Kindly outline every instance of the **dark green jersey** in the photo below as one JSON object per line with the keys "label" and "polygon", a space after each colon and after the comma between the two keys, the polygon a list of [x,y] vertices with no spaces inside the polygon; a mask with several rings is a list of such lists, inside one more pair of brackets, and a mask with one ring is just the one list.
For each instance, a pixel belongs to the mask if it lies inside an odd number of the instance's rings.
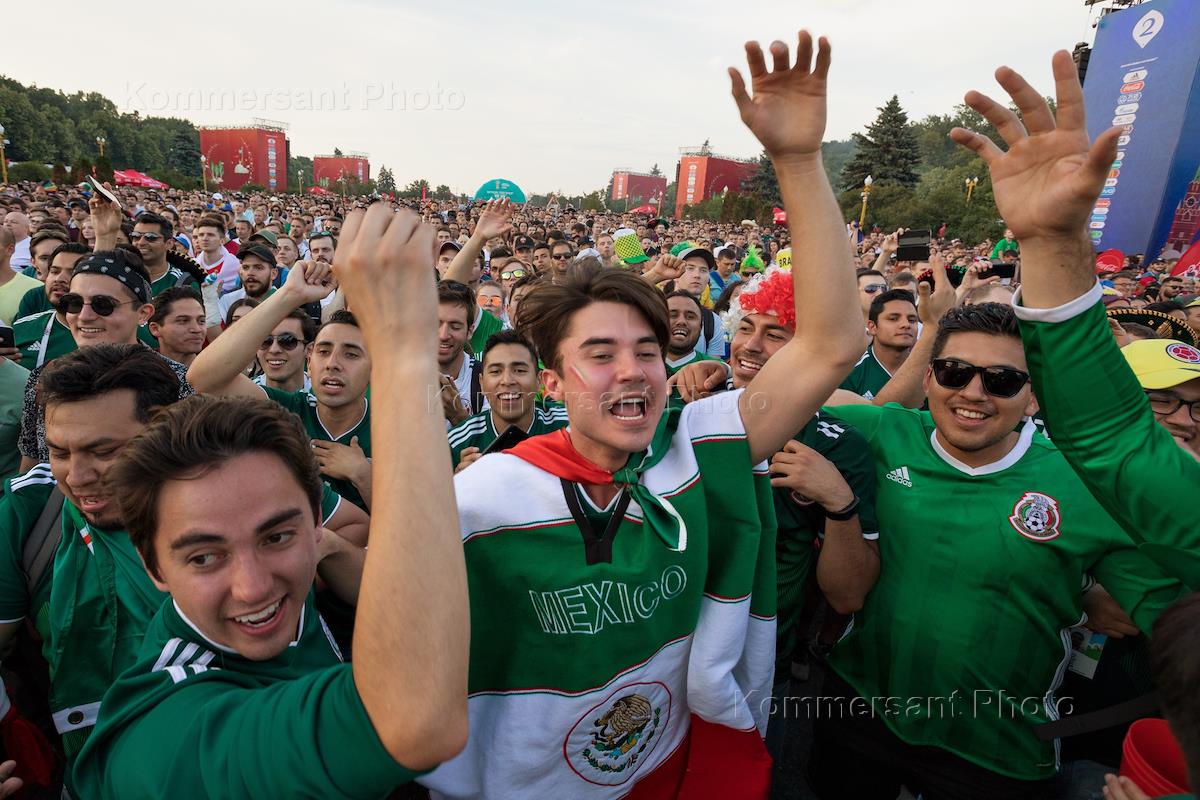
{"label": "dark green jersey", "polygon": [[[778,528],[776,543],[778,610],[776,666],[776,681],[786,674],[795,658],[799,635],[795,625],[802,610],[806,585],[810,576],[816,540],[824,534],[825,519],[819,508],[813,505],[801,506],[792,500],[790,489],[776,488],[773,492]],[[879,534],[875,513],[876,480],[873,455],[862,434],[848,424],[824,411],[820,411],[794,439],[813,449],[835,465],[860,501],[858,512],[864,538],[877,539]]]}
{"label": "dark green jersey", "polygon": [[36,287],[30,289],[22,296],[15,319],[19,321],[24,317],[50,310],[52,306],[45,292],[44,287]]}
{"label": "dark green jersey", "polygon": [[994,464],[971,468],[956,459],[939,444],[930,414],[892,404],[839,406],[833,412],[858,428],[868,440],[875,457],[881,574],[850,630],[834,649],[830,665],[865,698],[875,698],[876,711],[896,735],[910,744],[941,747],[995,772],[1026,780],[1050,778],[1056,770],[1056,747],[1035,737],[1032,726],[1058,717],[1057,690],[1072,649],[1067,628],[1081,623],[1084,574],[1095,576],[1145,632],[1159,613],[1179,597],[1184,589],[1141,554],[1089,494],[1055,447],[1026,424],[1013,451]]}
{"label": "dark green jersey", "polygon": [[[356,425],[340,437],[334,438],[326,429],[319,416],[317,397],[306,391],[289,392],[269,387],[262,387],[267,396],[298,416],[311,439],[336,442],[347,446],[357,436],[359,446],[367,458],[371,458],[370,420],[369,396],[363,399],[363,416]],[[329,485],[341,496],[367,511],[366,504],[358,490],[350,481],[324,476]]]}
{"label": "dark green jersey", "polygon": [[694,350],[686,356],[681,359],[677,360],[666,359],[667,375],[671,377],[684,367],[690,364],[700,361],[708,361],[721,362],[721,359]]}
{"label": "dark green jersey", "polygon": [[192,276],[177,267],[169,266],[165,273],[157,279],[151,282],[152,298],[167,289],[178,286],[190,286],[199,292],[199,285]]}
{"label": "dark green jersey", "polygon": [[[1177,576],[1194,589],[1200,589],[1200,527],[1190,503],[1190,492],[1200,485],[1200,463],[1174,441],[1170,433],[1157,423],[1142,388],[1112,338],[1097,285],[1092,295],[1081,298],[1080,312],[1059,321],[1034,321],[1027,319],[1035,310],[1016,307],[1035,392],[1056,444],[1095,497],[1149,557],[1169,573]],[[1193,366],[1196,350],[1185,345],[1173,349],[1182,366]]]}
{"label": "dark green jersey", "polygon": [[874,398],[883,388],[892,376],[875,356],[873,344],[871,344],[839,388],[853,392],[860,395],[869,400]]}
{"label": "dark green jersey", "polygon": [[95,800],[157,798],[170,794],[195,798],[380,798],[417,775],[393,761],[379,740],[356,689],[350,665],[344,664],[309,595],[301,616],[296,640],[274,659],[253,662],[208,639],[182,617],[172,601],[165,602],[150,623],[136,661],[107,692],[97,729],[79,756],[67,783],[73,796]]}
{"label": "dark green jersey", "polygon": [[476,313],[480,316],[470,337],[470,350],[472,354],[478,355],[482,354],[487,341],[492,335],[503,329],[504,323],[498,318],[482,309],[477,309]]}
{"label": "dark green jersey", "polygon": [[[451,448],[452,466],[456,468],[461,460],[462,451],[470,447],[478,448],[482,452],[495,441],[499,434],[490,410],[485,410],[468,418],[448,432],[448,442]],[[567,426],[568,422],[565,406],[550,402],[536,406],[531,427],[526,431],[531,437],[554,431]]]}
{"label": "dark green jersey", "polygon": [[14,341],[22,356],[21,364],[30,370],[43,366],[53,359],[77,349],[72,335],[65,323],[59,320],[54,310],[47,310],[18,320],[14,326]]}

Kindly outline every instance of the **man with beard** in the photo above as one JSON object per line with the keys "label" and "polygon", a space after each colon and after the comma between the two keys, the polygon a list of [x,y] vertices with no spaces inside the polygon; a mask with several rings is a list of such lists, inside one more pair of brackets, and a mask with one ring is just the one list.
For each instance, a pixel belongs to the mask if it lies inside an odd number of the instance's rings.
{"label": "man with beard", "polygon": [[85,244],[66,244],[59,247],[52,256],[45,284],[36,289],[49,309],[23,317],[13,326],[16,347],[21,351],[23,364],[31,370],[42,366],[56,357],[75,349],[75,342],[67,325],[65,313],[56,308],[59,299],[69,291],[74,266],[82,258],[91,252]]}
{"label": "man with beard", "polygon": [[241,288],[225,293],[219,297],[219,306],[221,318],[225,318],[231,305],[236,301],[245,297],[252,298],[260,303],[275,292],[274,283],[277,273],[277,264],[274,256],[265,245],[254,242],[247,244],[239,249],[239,275],[242,284]]}
{"label": "man with beard", "polygon": [[905,290],[891,289],[876,295],[870,305],[867,331],[874,339],[849,376],[841,384],[840,388],[860,395],[871,401],[883,388],[904,362],[916,342],[919,320],[913,295]]}
{"label": "man with beard", "polygon": [[682,368],[696,361],[706,360],[715,362],[719,360],[695,349],[701,334],[703,308],[694,295],[685,291],[674,291],[667,295],[668,315],[670,338],[667,346],[666,361],[668,377],[672,376]]}
{"label": "man with beard", "polygon": [[203,349],[206,334],[204,305],[198,291],[190,286],[174,286],[163,291],[154,298],[154,311],[148,319],[148,331],[158,340],[158,351],[164,356],[187,367]]}
{"label": "man with beard", "polygon": [[494,443],[498,436],[513,426],[530,436],[548,433],[567,425],[566,409],[560,404],[544,404],[537,401],[538,383],[538,362],[532,346],[515,331],[507,330],[491,336],[481,358],[480,386],[490,408],[474,415],[448,432],[452,463],[456,472],[472,464]]}
{"label": "man with beard", "polygon": [[[32,621],[42,639],[50,671],[50,707],[68,759],[72,758],[92,731],[104,691],[133,660],[147,623],[166,598],[150,581],[128,538],[117,502],[119,492],[104,483],[114,459],[146,425],[153,414],[178,400],[178,382],[166,361],[139,344],[89,346],[56,360],[41,376],[50,460],[7,484],[0,505],[0,520],[7,535],[0,550],[0,643],[12,638],[24,617]],[[321,501],[324,524],[341,534],[365,542],[366,516],[326,490]],[[26,551],[35,533],[46,538],[37,548],[48,554],[37,575],[30,573]],[[58,504],[61,523],[39,527],[39,518],[48,503]]]}
{"label": "man with beard", "polygon": [[365,510],[370,506],[370,414],[368,392],[371,362],[361,332],[353,315],[344,311],[337,312],[317,331],[308,364],[313,390],[289,392],[267,386],[258,386],[241,372],[243,367],[254,359],[262,344],[293,311],[330,293],[331,267],[322,261],[297,263],[284,286],[231,326],[195,359],[187,374],[198,392],[216,395],[272,399],[299,416],[312,441],[324,477],[339,494]]}

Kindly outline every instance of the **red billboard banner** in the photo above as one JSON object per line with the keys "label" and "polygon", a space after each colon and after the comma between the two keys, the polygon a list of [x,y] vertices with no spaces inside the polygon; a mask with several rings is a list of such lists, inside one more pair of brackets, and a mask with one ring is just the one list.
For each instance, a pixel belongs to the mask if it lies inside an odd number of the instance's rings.
{"label": "red billboard banner", "polygon": [[626,171],[615,171],[612,176],[612,188],[609,200],[627,199],[635,201],[660,203],[667,186],[667,180],[665,176],[657,176],[646,173],[638,173]]}
{"label": "red billboard banner", "polygon": [[313,179],[316,184],[332,189],[338,188],[339,182],[344,176],[347,182],[358,183],[366,183],[370,178],[369,160],[364,156],[314,156],[313,161]]}
{"label": "red billboard banner", "polygon": [[699,203],[715,195],[728,191],[739,192],[742,183],[758,168],[756,162],[736,160],[712,156],[684,155],[679,162],[675,217],[681,217],[684,206]]}
{"label": "red billboard banner", "polygon": [[263,128],[200,128],[200,151],[205,159],[203,166],[209,188],[213,191],[237,190],[249,182],[259,185],[270,191],[287,191],[287,139],[285,133],[279,130]]}

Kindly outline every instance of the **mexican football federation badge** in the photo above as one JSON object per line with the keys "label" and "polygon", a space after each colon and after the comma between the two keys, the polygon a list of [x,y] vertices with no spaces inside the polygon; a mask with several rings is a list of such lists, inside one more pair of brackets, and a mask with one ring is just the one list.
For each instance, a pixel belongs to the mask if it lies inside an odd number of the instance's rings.
{"label": "mexican football federation badge", "polygon": [[1037,541],[1048,541],[1060,536],[1060,514],[1056,500],[1044,494],[1036,492],[1026,492],[1015,506],[1009,520],[1013,527],[1025,537]]}

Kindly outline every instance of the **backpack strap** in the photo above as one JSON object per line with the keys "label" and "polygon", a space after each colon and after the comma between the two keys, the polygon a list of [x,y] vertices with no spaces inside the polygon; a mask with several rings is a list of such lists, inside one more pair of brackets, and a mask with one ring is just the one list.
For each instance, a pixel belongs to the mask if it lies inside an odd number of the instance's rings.
{"label": "backpack strap", "polygon": [[702,328],[707,351],[707,346],[711,344],[715,328],[715,313],[710,309],[702,308]]}
{"label": "backpack strap", "polygon": [[22,552],[22,566],[25,573],[28,590],[32,596],[50,564],[61,540],[61,521],[65,497],[59,488],[55,486],[34,525]]}

